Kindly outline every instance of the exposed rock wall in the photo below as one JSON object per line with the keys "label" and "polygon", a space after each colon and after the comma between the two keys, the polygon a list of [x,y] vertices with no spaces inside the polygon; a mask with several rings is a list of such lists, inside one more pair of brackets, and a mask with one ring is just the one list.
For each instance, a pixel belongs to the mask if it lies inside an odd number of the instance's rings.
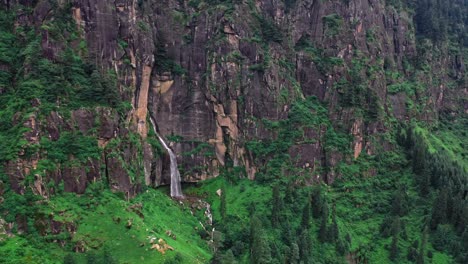
{"label": "exposed rock wall", "polygon": [[[317,166],[335,167],[342,159],[348,162],[364,152],[372,155],[375,142],[387,149],[392,149],[382,135],[391,128],[387,117],[403,120],[414,118],[430,121],[436,119],[439,111],[454,113],[468,111],[455,98],[466,95],[466,89],[448,89],[446,84],[455,80],[436,68],[454,69],[457,79],[465,75],[463,57],[431,58],[434,80],[421,77],[420,82],[426,86],[425,93],[416,95],[427,110],[412,112],[406,108],[407,94],[389,92],[388,86],[395,83],[387,77],[387,72],[400,72],[409,75],[404,63],[418,55],[411,14],[404,10],[397,10],[380,0],[358,1],[340,1],[298,0],[287,6],[280,0],[230,1],[234,4],[208,4],[203,1],[151,0],[142,1],[132,0],[103,1],[95,0],[72,0],[70,10],[82,37],[87,42],[88,58],[103,69],[116,71],[121,97],[132,104],[132,109],[123,119],[110,110],[102,109],[94,113],[84,110],[74,111],[69,121],[52,112],[41,129],[35,127],[34,118],[24,126],[32,128],[25,136],[30,143],[42,135],[55,140],[60,137],[60,131],[77,129],[84,134],[97,125],[91,121],[97,118],[101,120],[97,136],[100,146],[104,148],[110,140],[126,136],[129,131],[138,133],[141,138],[140,148],[133,143],[119,145],[112,150],[105,150],[100,161],[89,160],[89,170],[82,167],[63,168],[50,174],[53,179],[73,177],[74,181],[65,181],[67,191],[83,192],[87,183],[105,175],[116,189],[129,193],[135,193],[142,183],[129,176],[127,164],[134,163],[140,169],[135,172],[146,185],[167,183],[168,158],[163,155],[155,160],[154,149],[145,140],[148,135],[147,114],[153,115],[161,135],[179,138],[170,144],[178,156],[184,181],[195,181],[217,176],[221,167],[226,165],[245,166],[249,178],[254,178],[257,169],[265,164],[255,164],[245,144],[249,141],[274,138],[275,134],[264,127],[260,120],[281,120],[287,118],[291,103],[298,99],[314,96],[327,103],[333,126],[353,136],[349,158],[340,153],[327,152],[320,140],[325,128],[317,128],[309,135],[317,143],[295,145],[290,150],[291,156],[301,153],[297,165],[305,169],[313,169]],[[38,158],[34,156],[26,160],[12,161],[6,165],[14,187],[28,173],[27,168],[33,167]],[[364,99],[356,105],[346,106],[340,101],[351,94],[339,82],[344,80],[349,83],[358,82],[364,90],[360,96]],[[18,1],[35,9],[35,17],[45,17],[50,10],[49,1]],[[337,176],[332,169],[319,177],[331,182]],[[48,46],[44,33],[43,49],[53,53],[61,48]],[[314,54],[298,46],[305,41],[316,50]],[[3,0],[1,5],[12,8],[17,2]],[[24,18],[19,15],[17,20],[33,20],[40,28],[40,22],[33,17]],[[359,111],[376,112],[374,117],[368,118]],[[354,72],[357,63],[364,66]],[[207,150],[195,153],[196,148]],[[109,154],[119,152],[117,157]],[[142,157],[135,155],[139,150]],[[334,64],[329,61],[343,61]],[[35,187],[41,193],[42,187]]]}

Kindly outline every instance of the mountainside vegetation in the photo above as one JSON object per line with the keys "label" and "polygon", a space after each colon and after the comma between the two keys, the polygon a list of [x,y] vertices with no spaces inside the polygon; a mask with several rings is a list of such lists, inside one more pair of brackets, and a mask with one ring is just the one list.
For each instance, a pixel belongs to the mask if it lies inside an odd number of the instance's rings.
{"label": "mountainside vegetation", "polygon": [[[72,0],[11,1],[0,1],[0,263],[165,263],[259,264],[358,263],[468,263],[468,118],[467,114],[468,4],[466,0],[307,1],[219,0],[116,1]],[[171,199],[169,190],[170,176],[169,155],[158,140],[159,135],[176,152],[183,183],[184,199]],[[149,114],[158,122],[152,131]]]}

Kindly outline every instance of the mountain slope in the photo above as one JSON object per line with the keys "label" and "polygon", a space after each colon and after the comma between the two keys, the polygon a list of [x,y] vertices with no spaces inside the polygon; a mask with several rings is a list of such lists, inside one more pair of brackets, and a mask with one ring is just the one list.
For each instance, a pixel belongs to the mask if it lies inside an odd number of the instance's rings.
{"label": "mountain slope", "polygon": [[[7,261],[34,261],[42,258],[60,263],[68,251],[89,252],[66,257],[84,261],[96,250],[100,255],[131,263],[144,260],[192,263],[196,261],[229,263],[236,261],[260,263],[329,262],[370,263],[391,261],[430,262],[429,250],[435,263],[465,262],[467,211],[466,112],[467,6],[464,0],[389,1],[297,0],[144,0],[112,1],[78,0],[65,1],[47,0],[32,1],[14,0],[0,2],[0,143],[0,232],[16,235],[3,240]],[[170,158],[150,127],[149,116],[155,120],[157,130],[176,154],[183,183],[195,183],[188,193],[195,194],[178,207],[161,194],[165,192],[151,188],[170,184]],[[166,257],[139,247],[147,233],[124,228],[114,217],[132,218],[144,228],[154,229],[153,219],[159,217],[184,240],[171,241],[162,228],[154,231],[176,249]],[[194,205],[199,197],[213,202],[216,232],[194,231],[198,220],[206,221],[201,210],[193,217],[181,208]],[[125,209],[141,202],[144,219]],[[48,253],[40,254],[44,242],[55,247]],[[27,254],[18,253],[16,243],[32,250]],[[245,186],[248,196],[231,197]],[[216,195],[217,189],[226,190],[228,196]],[[123,242],[115,242],[112,237],[121,235]],[[128,255],[121,252],[125,248],[133,248]],[[71,220],[61,216],[70,211]],[[259,209],[249,212],[252,203]],[[172,220],[180,219],[180,229]]]}

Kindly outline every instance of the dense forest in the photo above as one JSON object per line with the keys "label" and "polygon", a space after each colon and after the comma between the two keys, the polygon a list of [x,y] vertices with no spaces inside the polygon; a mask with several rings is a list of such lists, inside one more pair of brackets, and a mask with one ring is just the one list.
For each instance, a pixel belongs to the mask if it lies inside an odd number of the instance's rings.
{"label": "dense forest", "polygon": [[[216,264],[259,263],[468,263],[468,118],[467,114],[468,4],[467,0],[325,0],[161,0],[98,1],[94,0],[46,0],[26,1],[2,0],[0,10],[0,263],[211,263]],[[170,198],[170,188],[175,168],[181,173],[184,198]]]}

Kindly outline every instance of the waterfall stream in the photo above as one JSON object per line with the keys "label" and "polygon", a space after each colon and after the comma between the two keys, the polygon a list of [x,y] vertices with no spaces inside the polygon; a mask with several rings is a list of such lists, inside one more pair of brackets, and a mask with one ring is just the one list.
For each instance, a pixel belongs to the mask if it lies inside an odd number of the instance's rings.
{"label": "waterfall stream", "polygon": [[170,172],[171,178],[170,189],[170,193],[171,197],[176,198],[183,198],[183,194],[181,188],[181,183],[180,173],[178,169],[176,156],[175,156],[174,152],[170,149],[163,139],[159,134],[156,129],[156,125],[152,117],[150,115],[150,120],[154,131],[163,146],[167,151],[169,153],[170,159]]}

